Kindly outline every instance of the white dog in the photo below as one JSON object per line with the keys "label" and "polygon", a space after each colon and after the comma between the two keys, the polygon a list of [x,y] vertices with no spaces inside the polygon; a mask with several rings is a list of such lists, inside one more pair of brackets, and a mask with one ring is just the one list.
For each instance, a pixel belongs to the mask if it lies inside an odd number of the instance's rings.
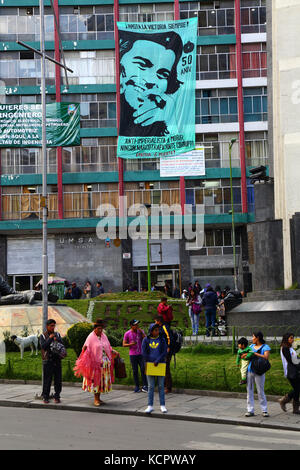
{"label": "white dog", "polygon": [[19,347],[21,354],[21,359],[23,359],[23,357],[24,351],[26,347],[30,346],[31,350],[31,355],[33,355],[34,350],[34,346],[36,351],[36,355],[38,355],[38,336],[34,335],[33,335],[26,337],[21,337],[14,335],[12,337],[11,335],[11,340]]}

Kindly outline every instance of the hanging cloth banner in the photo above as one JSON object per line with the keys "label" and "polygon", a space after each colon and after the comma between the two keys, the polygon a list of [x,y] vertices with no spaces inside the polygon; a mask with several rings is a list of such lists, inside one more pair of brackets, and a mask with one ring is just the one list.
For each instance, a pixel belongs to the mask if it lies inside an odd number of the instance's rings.
{"label": "hanging cloth banner", "polygon": [[123,158],[158,158],[175,156],[195,149],[195,98],[196,76],[197,22],[197,18],[190,19],[168,22],[140,23],[130,23],[118,22],[120,62],[120,123],[117,156]]}
{"label": "hanging cloth banner", "polygon": [[[42,147],[42,109],[41,104],[0,104],[0,147]],[[80,109],[79,104],[59,103],[46,104],[46,129],[47,147],[71,146],[80,145]]]}

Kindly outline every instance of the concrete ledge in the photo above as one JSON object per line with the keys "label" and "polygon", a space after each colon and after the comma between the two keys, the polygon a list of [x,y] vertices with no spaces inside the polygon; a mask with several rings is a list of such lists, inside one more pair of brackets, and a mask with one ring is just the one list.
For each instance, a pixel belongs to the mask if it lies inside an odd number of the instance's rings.
{"label": "concrete ledge", "polygon": [[[228,398],[232,398],[247,399],[247,393],[237,392],[232,392],[220,391],[208,390],[186,389],[177,389],[173,388],[172,394],[188,395],[192,395],[212,397]],[[22,380],[4,379],[0,379],[0,384],[30,385],[37,385],[42,386],[42,381]],[[132,391],[135,385],[127,385],[113,384],[113,389],[116,390]],[[81,382],[63,382],[63,387],[76,387],[81,388],[82,384]],[[267,400],[271,402],[277,402],[281,396],[273,395],[267,395]],[[257,398],[257,395],[254,396]],[[57,405],[54,406],[57,408]]]}

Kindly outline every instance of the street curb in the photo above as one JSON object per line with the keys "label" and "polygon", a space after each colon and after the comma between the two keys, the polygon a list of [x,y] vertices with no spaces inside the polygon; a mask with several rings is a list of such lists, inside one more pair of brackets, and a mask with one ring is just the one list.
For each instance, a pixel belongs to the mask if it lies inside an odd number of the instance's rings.
{"label": "street curb", "polygon": [[[215,397],[226,398],[231,398],[246,399],[248,394],[240,392],[233,392],[219,391],[209,390],[187,389],[173,389],[171,393],[177,394],[181,394],[201,396]],[[30,380],[0,379],[0,384],[32,385],[42,385],[42,381]],[[118,390],[127,390],[129,391],[133,389],[134,385],[129,385],[113,384],[113,389]],[[79,382],[63,382],[61,386],[70,387],[81,387],[83,383]],[[283,398],[281,396],[273,395],[266,395],[267,400],[271,402],[277,402],[279,398]],[[256,399],[257,397],[256,393],[255,395]]]}
{"label": "street curb", "polygon": [[51,403],[47,405],[30,402],[19,402],[0,400],[0,407],[9,407],[31,409],[58,410],[63,411],[68,411],[85,412],[126,416],[142,417],[150,419],[152,418],[172,420],[181,421],[206,423],[215,424],[233,425],[257,428],[274,429],[284,431],[289,431],[300,432],[300,426],[284,425],[273,423],[248,421],[242,418],[230,418],[206,416],[185,416],[168,413],[166,414],[154,412],[148,415],[141,411],[134,411],[110,409],[109,406],[105,408],[88,407],[69,405],[56,405]]}

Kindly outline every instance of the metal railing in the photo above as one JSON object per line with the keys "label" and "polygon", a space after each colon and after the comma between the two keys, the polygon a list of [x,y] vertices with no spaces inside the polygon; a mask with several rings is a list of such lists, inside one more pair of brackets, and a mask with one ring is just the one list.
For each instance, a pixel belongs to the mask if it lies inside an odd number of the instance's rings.
{"label": "metal railing", "polygon": [[113,163],[106,163],[98,162],[94,163],[76,162],[71,162],[69,163],[64,163],[63,166],[63,172],[69,173],[92,172],[114,172],[118,171],[118,166],[117,162]]}
{"label": "metal railing", "polygon": [[[34,193],[34,194],[27,193],[23,194],[12,194],[8,195],[6,194],[2,195],[2,214],[3,220],[24,220],[28,219],[32,220],[37,219],[42,219],[41,199],[43,195]],[[48,219],[58,219],[58,198],[57,194],[48,194]]]}

